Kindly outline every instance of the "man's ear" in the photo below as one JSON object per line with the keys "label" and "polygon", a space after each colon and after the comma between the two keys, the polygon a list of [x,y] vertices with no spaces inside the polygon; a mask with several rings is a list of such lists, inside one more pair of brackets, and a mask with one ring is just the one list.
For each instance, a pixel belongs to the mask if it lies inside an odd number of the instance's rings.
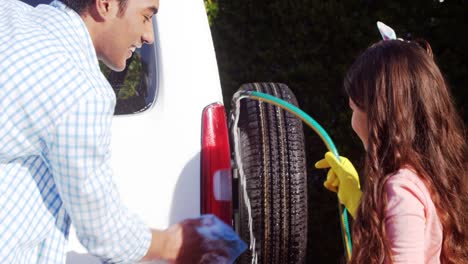
{"label": "man's ear", "polygon": [[94,13],[93,16],[95,16],[95,19],[102,20],[106,20],[117,15],[119,11],[119,6],[118,1],[114,0],[95,0],[94,5],[90,8],[95,10],[90,11]]}

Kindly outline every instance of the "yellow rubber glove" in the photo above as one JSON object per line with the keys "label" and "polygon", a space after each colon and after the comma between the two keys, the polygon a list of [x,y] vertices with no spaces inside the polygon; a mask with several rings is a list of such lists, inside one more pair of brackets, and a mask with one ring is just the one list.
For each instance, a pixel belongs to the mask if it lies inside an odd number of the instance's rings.
{"label": "yellow rubber glove", "polygon": [[329,190],[338,193],[338,199],[349,211],[353,218],[355,218],[362,194],[360,187],[359,177],[357,171],[349,160],[345,157],[341,157],[339,162],[332,152],[327,152],[324,159],[318,161],[315,165],[316,168],[321,169],[330,168],[324,186]]}

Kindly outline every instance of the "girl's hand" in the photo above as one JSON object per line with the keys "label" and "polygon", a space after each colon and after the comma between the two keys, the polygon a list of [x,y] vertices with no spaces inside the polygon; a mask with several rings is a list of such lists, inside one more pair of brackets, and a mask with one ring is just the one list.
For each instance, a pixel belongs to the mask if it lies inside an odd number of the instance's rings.
{"label": "girl's hand", "polygon": [[327,152],[324,159],[318,161],[315,165],[315,167],[321,169],[330,168],[324,186],[329,190],[338,193],[338,197],[341,203],[347,208],[351,215],[355,218],[362,194],[360,187],[359,177],[356,170],[350,161],[346,158],[341,156],[339,161],[331,152]]}

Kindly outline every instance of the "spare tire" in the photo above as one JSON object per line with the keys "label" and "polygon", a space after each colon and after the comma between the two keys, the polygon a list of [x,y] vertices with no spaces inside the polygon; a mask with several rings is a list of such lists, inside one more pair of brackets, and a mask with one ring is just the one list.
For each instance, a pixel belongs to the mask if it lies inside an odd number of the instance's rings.
{"label": "spare tire", "polygon": [[[234,168],[242,167],[242,171],[234,171],[239,179],[237,190],[238,195],[235,199],[234,206],[235,216],[234,220],[236,230],[244,241],[251,242],[251,235],[249,227],[249,209],[246,203],[246,197],[250,201],[253,236],[255,240],[254,250],[249,249],[239,257],[237,263],[245,264],[258,263],[272,264],[297,263],[304,263],[307,243],[307,194],[306,165],[302,121],[287,111],[266,102],[246,98],[241,100],[237,107],[234,97],[230,117],[230,131],[233,149],[233,157],[238,156]],[[249,91],[253,90],[273,95],[297,106],[297,100],[289,88],[285,84],[271,83],[252,83],[242,85],[239,90]],[[235,121],[238,114],[238,120],[237,127]],[[243,184],[241,178],[246,178]]]}

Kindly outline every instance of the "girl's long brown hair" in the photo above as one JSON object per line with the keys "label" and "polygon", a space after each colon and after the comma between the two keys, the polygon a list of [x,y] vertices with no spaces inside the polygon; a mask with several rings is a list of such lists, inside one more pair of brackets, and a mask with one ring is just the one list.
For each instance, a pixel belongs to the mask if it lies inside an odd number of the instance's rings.
{"label": "girl's long brown hair", "polygon": [[367,113],[369,134],[366,156],[364,187],[361,203],[353,227],[353,249],[351,263],[383,263],[391,258],[385,225],[384,210],[386,206],[386,196],[384,192],[384,185],[390,175],[405,166],[412,166],[429,190],[443,228],[443,239],[440,259],[442,263],[468,263],[467,218],[468,189],[467,185],[468,153],[463,125],[455,107],[445,80],[433,58],[431,49],[428,43],[423,41],[413,42],[395,40],[376,43],[359,56],[348,72],[344,82],[345,89],[356,105]]}

